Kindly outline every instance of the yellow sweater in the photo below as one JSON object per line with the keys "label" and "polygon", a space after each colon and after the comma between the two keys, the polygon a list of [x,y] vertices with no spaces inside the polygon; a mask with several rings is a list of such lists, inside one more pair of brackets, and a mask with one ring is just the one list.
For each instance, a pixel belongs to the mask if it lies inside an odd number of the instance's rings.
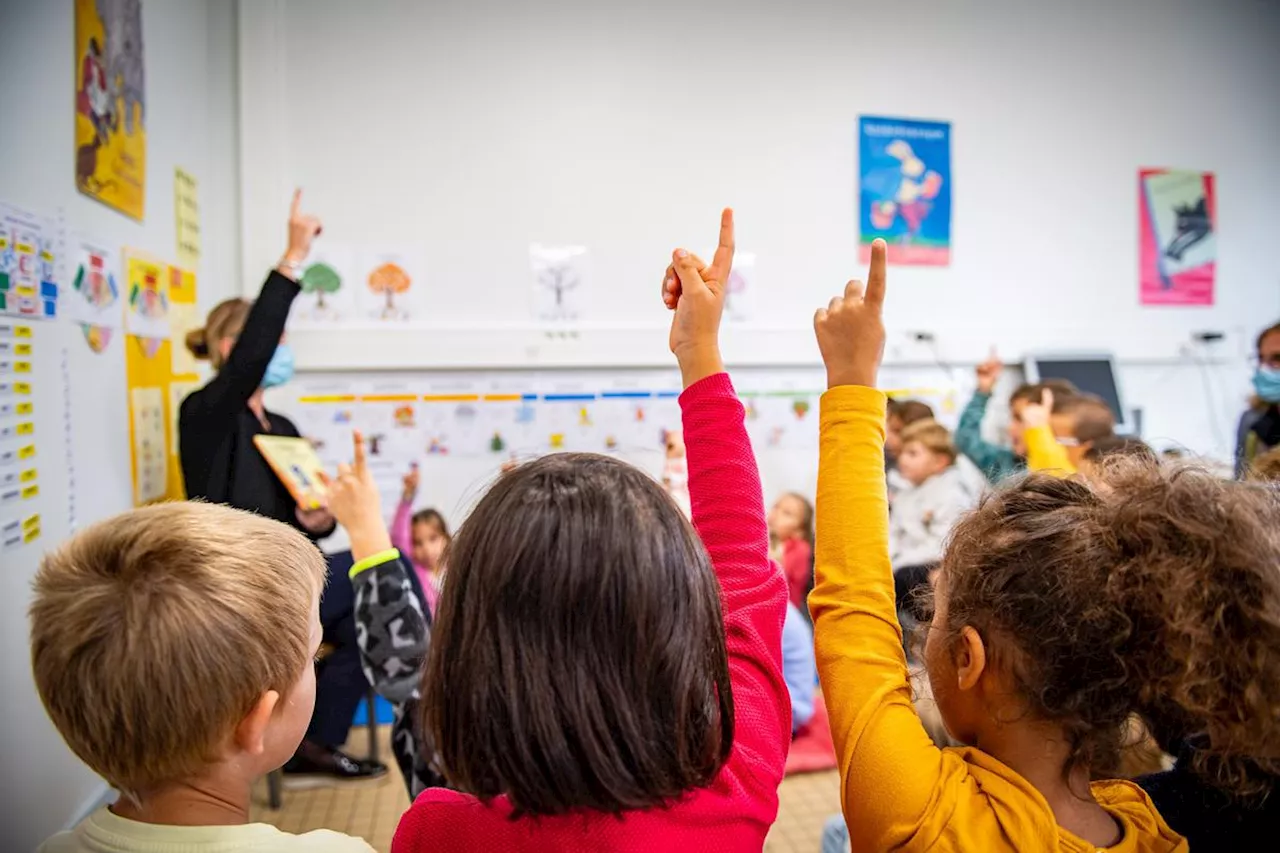
{"label": "yellow sweater", "polygon": [[1049,426],[1039,426],[1026,429],[1024,439],[1026,445],[1028,469],[1034,472],[1041,472],[1059,477],[1065,477],[1076,473],[1076,468],[1069,460],[1064,446],[1059,442]]}
{"label": "yellow sweater", "polygon": [[[894,602],[894,590],[888,554],[888,516],[883,464],[885,396],[865,387],[846,386],[830,390],[822,397],[820,470],[817,500],[816,585],[808,600],[814,618],[817,659],[839,764],[843,810],[855,851],[1062,851],[1095,853],[1098,848],[1060,829],[1046,800],[1031,784],[997,760],[975,748],[939,750],[928,737],[913,706]],[[1123,840],[1108,850],[1141,853],[1187,851],[1187,843],[1167,827],[1144,792],[1129,781],[1107,781],[1092,785],[1094,798],[1124,825]]]}

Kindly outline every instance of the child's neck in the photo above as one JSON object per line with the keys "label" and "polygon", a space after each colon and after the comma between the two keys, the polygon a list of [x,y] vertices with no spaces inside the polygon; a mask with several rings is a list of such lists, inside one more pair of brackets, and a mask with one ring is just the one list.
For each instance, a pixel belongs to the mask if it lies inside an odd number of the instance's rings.
{"label": "child's neck", "polygon": [[112,812],[122,818],[150,824],[181,826],[220,826],[241,825],[249,822],[250,784],[242,779],[230,780],[214,775],[206,778],[179,783],[142,795],[137,802],[123,794],[111,808]]}
{"label": "child's neck", "polygon": [[977,747],[1008,766],[1039,791],[1050,807],[1059,826],[1094,845],[1102,847],[1109,846],[1118,841],[1122,831],[1116,820],[1097,803],[1091,792],[1089,769],[1084,766],[1076,766],[1064,777],[1062,770],[1070,753],[1070,749],[1060,729],[1048,725],[1032,723],[1016,723],[998,727],[986,737],[979,736]]}

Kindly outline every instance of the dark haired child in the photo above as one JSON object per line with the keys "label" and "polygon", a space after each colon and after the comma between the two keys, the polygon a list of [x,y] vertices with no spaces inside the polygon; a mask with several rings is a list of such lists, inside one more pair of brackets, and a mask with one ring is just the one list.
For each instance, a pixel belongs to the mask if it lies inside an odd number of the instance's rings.
{"label": "dark haired child", "polygon": [[1049,380],[1040,384],[1022,384],[1009,397],[1009,417],[1007,432],[1010,442],[1009,447],[994,444],[982,438],[981,429],[995,385],[1003,371],[1003,364],[994,353],[991,358],[976,367],[977,388],[961,415],[954,437],[957,450],[975,464],[992,484],[998,483],[1010,476],[1025,471],[1027,467],[1027,448],[1024,435],[1023,411],[1027,403],[1040,403],[1042,391],[1047,388],[1061,400],[1077,392],[1073,384],[1065,380]]}
{"label": "dark haired child", "polygon": [[410,568],[416,575],[423,594],[424,604],[431,616],[435,615],[444,579],[443,555],[451,539],[448,525],[440,512],[434,509],[426,509],[414,512],[413,507],[420,481],[419,467],[415,464],[403,479],[403,491],[390,530],[392,544],[409,563]]}
{"label": "dark haired child", "polygon": [[[449,569],[422,681],[422,732],[430,735],[453,791],[432,788],[418,796],[397,830],[392,850],[760,850],[774,818],[790,735],[791,708],[781,669],[781,632],[787,596],[784,579],[770,561],[759,474],[745,429],[744,412],[719,357],[718,330],[733,249],[733,216],[726,210],[714,262],[707,268],[680,250],[663,286],[664,301],[674,312],[670,340],[685,382],[681,403],[689,463],[692,526],[657,481],[616,459],[589,454],[556,454],[520,466],[497,480],[460,529],[449,551]],[[394,647],[371,645],[365,650],[371,670],[407,672]],[[400,630],[422,633],[422,618],[407,612]],[[377,620],[375,609],[361,609],[357,585],[358,619]],[[398,582],[390,573],[379,581],[384,588]]]}
{"label": "dark haired child", "polygon": [[813,585],[813,558],[814,512],[812,504],[803,496],[795,492],[787,492],[780,496],[769,511],[767,518],[772,558],[781,566],[788,585],[789,600],[808,620],[807,596]]}
{"label": "dark haired child", "polygon": [[[1177,669],[1175,656],[1151,643],[1151,622],[1164,627],[1174,614],[1153,606],[1139,586],[1143,577],[1188,580],[1201,566],[1172,559],[1148,563],[1143,552],[1172,531],[1157,524],[1146,529],[1082,483],[1034,475],[989,494],[958,524],[943,557],[923,660],[947,732],[969,747],[940,749],[931,742],[913,706],[888,557],[888,510],[880,466],[885,398],[874,387],[884,344],[885,243],[874,242],[867,286],[854,282],[814,318],[830,389],[822,398],[817,543],[817,583],[811,597],[818,663],[840,767],[844,815],[855,850],[1098,851],[1186,851],[1186,842],[1166,826],[1146,795],[1133,782],[1089,782],[1091,765],[1111,749],[1148,690],[1174,685],[1159,678]],[[1208,620],[1193,625],[1215,641],[1215,627]]]}

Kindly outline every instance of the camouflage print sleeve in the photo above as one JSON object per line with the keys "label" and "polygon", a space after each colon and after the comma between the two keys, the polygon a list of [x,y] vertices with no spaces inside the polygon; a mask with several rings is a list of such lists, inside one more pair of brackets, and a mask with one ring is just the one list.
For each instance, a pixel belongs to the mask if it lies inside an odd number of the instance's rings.
{"label": "camouflage print sleeve", "polygon": [[430,626],[412,586],[403,562],[396,558],[356,572],[351,579],[355,595],[355,615],[357,640],[366,677],[379,695],[398,705],[417,698],[421,668],[429,647]]}

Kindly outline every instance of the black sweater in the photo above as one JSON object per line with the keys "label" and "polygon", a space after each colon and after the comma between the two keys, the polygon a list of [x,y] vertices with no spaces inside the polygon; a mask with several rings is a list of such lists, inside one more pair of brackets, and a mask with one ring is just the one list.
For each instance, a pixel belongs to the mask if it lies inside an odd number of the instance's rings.
{"label": "black sweater", "polygon": [[317,535],[305,530],[296,519],[296,502],[253,443],[254,436],[261,434],[299,436],[296,428],[286,417],[270,412],[265,413],[271,429],[266,430],[246,404],[259,387],[284,330],[293,300],[300,292],[297,284],[273,270],[264,284],[227,359],[216,376],[202,388],[189,395],[181,405],[178,422],[181,465],[188,497],[227,505],[252,512],[294,526],[315,539],[330,535],[332,528]]}

